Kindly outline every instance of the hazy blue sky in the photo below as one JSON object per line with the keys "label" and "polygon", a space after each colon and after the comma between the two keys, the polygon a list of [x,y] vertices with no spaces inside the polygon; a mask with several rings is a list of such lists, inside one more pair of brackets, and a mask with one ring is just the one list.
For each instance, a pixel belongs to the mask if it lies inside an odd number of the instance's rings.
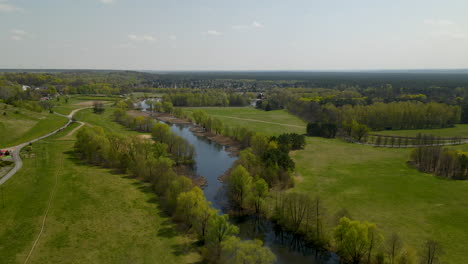
{"label": "hazy blue sky", "polygon": [[468,68],[468,0],[283,0],[169,0],[165,1],[153,0],[0,0],[0,68],[87,68],[110,69],[185,70],[332,70],[357,69],[445,68]]}

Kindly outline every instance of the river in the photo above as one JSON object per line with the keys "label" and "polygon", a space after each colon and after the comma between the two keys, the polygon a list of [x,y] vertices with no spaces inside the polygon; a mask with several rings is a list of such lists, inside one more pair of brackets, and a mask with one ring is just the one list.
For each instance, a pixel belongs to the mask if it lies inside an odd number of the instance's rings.
{"label": "river", "polygon": [[[243,239],[259,239],[263,241],[265,245],[269,247],[276,256],[278,264],[295,263],[300,264],[304,263],[313,264],[335,264],[339,263],[339,259],[337,255],[329,252],[320,252],[305,244],[304,241],[297,239],[289,233],[279,231],[272,222],[267,220],[249,216],[231,219],[232,223],[239,227],[240,231],[239,236]],[[194,169],[196,174],[205,177],[207,181],[207,185],[204,189],[206,199],[211,202],[213,207],[225,213],[229,205],[223,185],[218,178],[231,167],[237,158],[232,156],[227,150],[228,147],[219,144],[204,137],[194,135],[190,130],[191,125],[181,124],[171,124],[171,131],[182,137],[195,147],[196,154],[195,159],[196,165]]]}

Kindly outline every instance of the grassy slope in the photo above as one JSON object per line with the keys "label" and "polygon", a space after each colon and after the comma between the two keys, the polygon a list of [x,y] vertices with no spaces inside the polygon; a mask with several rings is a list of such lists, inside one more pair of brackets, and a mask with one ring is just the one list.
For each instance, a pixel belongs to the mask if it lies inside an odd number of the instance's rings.
{"label": "grassy slope", "polygon": [[452,128],[436,129],[431,129],[409,130],[401,130],[381,131],[374,133],[377,134],[386,135],[405,136],[415,136],[419,133],[424,134],[429,134],[437,136],[446,137],[454,137],[458,136],[468,138],[468,124],[463,124],[461,125],[456,125],[456,126]]}
{"label": "grassy slope", "polygon": [[[236,126],[246,127],[262,133],[266,135],[277,135],[283,133],[289,133],[293,132],[302,134],[305,133],[306,123],[300,119],[287,113],[285,110],[265,111],[255,109],[251,107],[207,107],[203,108],[183,108],[188,111],[199,109],[203,109],[209,114],[214,115],[225,123]],[[274,124],[228,118],[228,117],[232,117],[279,123],[279,124]],[[290,126],[279,125],[281,124],[294,125]]]}
{"label": "grassy slope", "polygon": [[65,99],[62,95],[59,102],[53,101],[57,105],[54,107],[54,111],[61,114],[68,115],[72,110],[84,107],[85,106],[81,105],[79,104],[85,102],[100,101],[107,101],[110,103],[114,101],[119,98],[109,97],[98,97],[76,96],[70,97],[68,103],[65,102]]}
{"label": "grassy slope", "polygon": [[[29,111],[25,109],[17,108],[10,106],[6,109],[4,109],[4,104],[0,104],[1,111],[0,120],[0,147],[8,147],[16,145],[38,137],[48,133],[62,126],[67,123],[67,118],[45,112],[39,113]],[[7,113],[7,115],[3,115],[3,111]],[[19,110],[18,114],[14,113]]]}
{"label": "grassy slope", "polygon": [[113,108],[109,107],[106,107],[104,113],[100,114],[94,114],[92,109],[86,109],[82,110],[75,114],[75,119],[93,125],[100,126],[110,132],[120,133],[124,133],[128,135],[139,135],[143,134],[129,129],[113,121],[112,122],[112,118]]}
{"label": "grassy slope", "polygon": [[[468,259],[465,247],[468,243],[468,221],[468,182],[443,180],[428,174],[421,173],[406,164],[410,150],[406,149],[388,149],[357,145],[334,140],[308,137],[306,149],[293,154],[300,177],[293,191],[305,192],[314,196],[319,194],[325,201],[328,214],[332,215],[342,208],[348,209],[354,218],[375,222],[388,238],[392,232],[397,232],[411,246],[419,249],[426,238],[435,238],[443,244],[446,253],[444,259],[449,263],[465,263]],[[297,118],[282,111],[263,112],[247,108],[204,108],[208,113],[292,124],[299,124]],[[242,121],[226,118],[222,120],[229,124],[237,124],[271,135],[283,133],[285,129],[277,125]],[[467,150],[468,144],[452,147]],[[431,132],[436,130],[426,130]]]}
{"label": "grassy slope", "polygon": [[[193,253],[183,253],[186,248],[187,239],[178,236],[168,218],[162,215],[157,207],[155,195],[148,191],[148,188],[137,181],[121,175],[115,175],[109,170],[82,164],[70,154],[74,141],[49,139],[35,144],[34,149],[38,153],[37,158],[25,159],[23,169],[4,185],[6,208],[0,208],[0,258],[2,263],[23,263],[38,233],[55,179],[58,174],[58,184],[43,234],[32,255],[29,263],[180,263],[198,261],[198,255]],[[69,132],[70,128],[54,137],[58,138]]]}

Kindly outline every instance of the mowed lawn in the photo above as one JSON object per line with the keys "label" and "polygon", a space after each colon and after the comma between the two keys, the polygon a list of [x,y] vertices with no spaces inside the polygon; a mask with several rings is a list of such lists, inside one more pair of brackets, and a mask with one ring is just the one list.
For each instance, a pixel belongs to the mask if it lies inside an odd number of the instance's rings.
{"label": "mowed lawn", "polygon": [[197,109],[201,109],[205,111],[209,114],[220,119],[223,123],[235,126],[245,127],[258,132],[268,135],[278,135],[284,133],[295,133],[304,134],[306,131],[306,123],[299,118],[288,113],[284,110],[265,111],[256,109],[251,107],[202,107],[198,108],[184,108],[184,110],[192,112]]}
{"label": "mowed lawn", "polygon": [[444,137],[461,137],[468,138],[468,124],[459,124],[452,128],[434,129],[430,129],[408,130],[392,130],[375,132],[375,134],[387,135],[402,136],[406,136],[415,137],[419,133],[423,134],[427,134]]}
{"label": "mowed lawn", "polygon": [[51,138],[33,145],[37,157],[24,159],[24,166],[20,172],[3,185],[5,208],[0,208],[0,263],[23,263],[40,231],[51,193],[55,187],[55,194],[50,204],[50,208],[43,233],[29,259],[29,263],[183,263],[200,261],[199,255],[191,250],[191,241],[185,237],[179,236],[169,218],[165,216],[158,207],[157,198],[146,185],[123,175],[115,174],[110,170],[83,164],[72,155],[74,140],[61,140],[71,129],[70,128]]}
{"label": "mowed lawn", "polygon": [[[17,108],[10,105],[9,104],[5,110],[5,104],[0,104],[0,147],[10,147],[33,139],[39,137],[59,128],[68,122],[67,118],[53,114],[44,111],[40,113],[34,112],[21,108]],[[6,112],[6,115],[2,114]]]}
{"label": "mowed lawn", "polygon": [[[392,232],[397,232],[408,245],[420,251],[425,239],[432,238],[441,243],[445,252],[443,259],[448,263],[468,263],[468,252],[465,248],[468,244],[468,181],[457,181],[441,179],[429,174],[421,173],[407,164],[409,157],[410,150],[404,149],[375,148],[368,146],[357,145],[343,142],[337,139],[308,138],[306,149],[301,151],[297,151],[292,154],[297,166],[298,180],[293,191],[304,192],[314,196],[318,195],[324,200],[325,208],[331,216],[341,209],[346,208],[354,219],[365,220],[376,223],[388,238]],[[466,145],[458,147],[465,149]]]}

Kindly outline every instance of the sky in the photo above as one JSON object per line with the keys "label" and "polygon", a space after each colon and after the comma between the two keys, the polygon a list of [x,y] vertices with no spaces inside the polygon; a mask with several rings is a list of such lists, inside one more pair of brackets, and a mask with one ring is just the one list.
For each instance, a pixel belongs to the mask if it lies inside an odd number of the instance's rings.
{"label": "sky", "polygon": [[318,71],[404,69],[455,69],[468,68],[468,0],[263,0],[26,0],[0,0],[0,68],[162,70],[166,71],[179,70],[305,70]]}

